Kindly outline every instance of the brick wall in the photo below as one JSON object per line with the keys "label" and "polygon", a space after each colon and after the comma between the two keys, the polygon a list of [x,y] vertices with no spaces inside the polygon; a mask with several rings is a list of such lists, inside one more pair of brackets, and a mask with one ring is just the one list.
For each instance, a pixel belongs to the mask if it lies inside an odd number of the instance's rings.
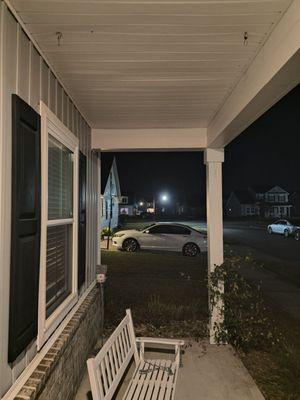
{"label": "brick wall", "polygon": [[84,373],[86,366],[86,361],[89,356],[99,337],[100,333],[101,312],[100,301],[101,303],[100,290],[94,287],[66,327],[42,360],[18,394],[14,399],[21,400],[70,400],[74,398]]}

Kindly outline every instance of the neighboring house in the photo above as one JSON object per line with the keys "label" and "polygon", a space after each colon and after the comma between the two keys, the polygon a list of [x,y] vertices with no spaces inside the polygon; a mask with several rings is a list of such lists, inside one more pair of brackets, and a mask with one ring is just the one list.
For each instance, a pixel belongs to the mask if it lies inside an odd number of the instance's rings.
{"label": "neighboring house", "polygon": [[275,218],[290,217],[292,214],[292,205],[289,201],[289,197],[290,193],[281,187],[280,186],[266,187],[258,187],[254,186],[248,190],[254,195],[256,199],[259,203],[260,209],[260,216],[267,218]]}
{"label": "neighboring house", "polygon": [[129,204],[129,197],[127,196],[121,196],[121,199],[119,203],[119,215],[123,215],[132,216],[134,215],[135,208],[133,204]]}
{"label": "neighboring house", "polygon": [[101,227],[104,228],[109,227],[112,229],[118,226],[119,210],[119,203],[121,200],[121,193],[118,174],[116,159],[114,158],[112,163],[107,170],[102,167],[101,180]]}
{"label": "neighboring house", "polygon": [[289,199],[289,192],[279,186],[269,187],[254,186],[243,190],[236,190],[231,193],[228,199],[225,203],[224,210],[224,215],[233,217],[260,216],[264,218],[275,218],[290,217],[292,214],[292,205]]}
{"label": "neighboring house", "polygon": [[224,212],[226,216],[231,217],[238,217],[255,216],[259,216],[259,207],[256,202],[254,197],[251,194],[249,190],[236,190],[231,193],[228,199],[225,204]]}

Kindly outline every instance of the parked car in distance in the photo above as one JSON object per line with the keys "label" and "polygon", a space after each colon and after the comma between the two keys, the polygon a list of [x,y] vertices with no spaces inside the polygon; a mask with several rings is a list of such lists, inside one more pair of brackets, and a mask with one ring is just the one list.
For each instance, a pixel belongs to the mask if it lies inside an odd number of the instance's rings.
{"label": "parked car in distance", "polygon": [[286,237],[291,236],[289,235],[294,235],[297,230],[300,229],[300,227],[299,227],[295,225],[290,221],[283,219],[276,221],[268,226],[267,229],[268,233],[271,234],[276,233],[284,235]]}
{"label": "parked car in distance", "polygon": [[117,249],[129,252],[134,252],[140,249],[174,251],[181,252],[186,256],[195,257],[201,252],[207,252],[207,236],[187,226],[181,224],[161,223],[155,223],[141,230],[123,230],[118,232],[113,236],[112,243]]}

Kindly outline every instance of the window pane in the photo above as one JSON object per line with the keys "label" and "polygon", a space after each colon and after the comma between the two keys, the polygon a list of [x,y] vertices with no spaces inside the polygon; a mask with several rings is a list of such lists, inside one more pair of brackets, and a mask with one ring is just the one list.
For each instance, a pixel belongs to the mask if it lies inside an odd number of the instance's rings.
{"label": "window pane", "polygon": [[72,225],[63,225],[59,226],[52,226],[47,228],[47,247],[46,270],[46,313],[47,317],[56,309],[71,292],[71,282],[72,260]]}
{"label": "window pane", "polygon": [[52,220],[72,217],[73,189],[73,166],[72,153],[70,150],[60,143],[49,134],[48,147],[49,145],[48,154],[48,219]]}

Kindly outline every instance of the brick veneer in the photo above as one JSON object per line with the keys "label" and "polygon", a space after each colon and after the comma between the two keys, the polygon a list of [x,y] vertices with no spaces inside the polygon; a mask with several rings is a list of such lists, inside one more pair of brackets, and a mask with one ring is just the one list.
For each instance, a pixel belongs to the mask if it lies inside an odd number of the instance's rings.
{"label": "brick veneer", "polygon": [[17,400],[70,400],[74,398],[84,373],[87,359],[91,351],[95,345],[99,336],[101,319],[100,294],[100,290],[95,287],[89,294],[53,345],[31,375],[15,398]]}

